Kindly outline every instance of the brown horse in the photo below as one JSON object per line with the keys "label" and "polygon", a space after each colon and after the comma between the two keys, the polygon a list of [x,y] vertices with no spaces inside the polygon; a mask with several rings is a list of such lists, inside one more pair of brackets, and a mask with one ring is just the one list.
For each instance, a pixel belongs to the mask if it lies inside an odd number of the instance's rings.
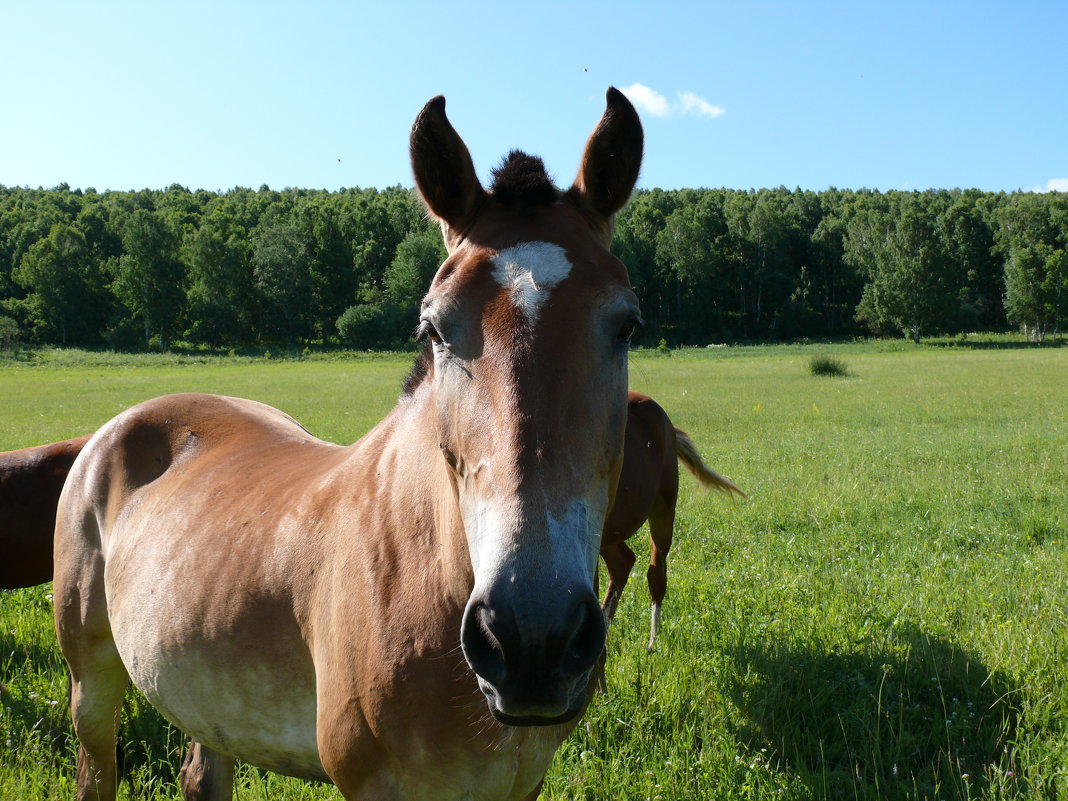
{"label": "brown horse", "polygon": [[0,555],[0,590],[33,586],[52,580],[53,572],[53,537],[58,499],[71,466],[90,437],[84,437],[51,444],[0,453]]}
{"label": "brown horse", "polygon": [[411,154],[417,188],[443,230],[449,256],[434,278],[421,311],[422,354],[395,409],[353,447],[320,442],[283,413],[253,401],[197,394],[166,396],[130,408],[96,432],[72,467],[59,502],[55,542],[56,630],[73,678],[72,715],[78,738],[78,798],[114,799],[117,710],[131,680],[166,717],[200,743],[204,798],[230,798],[234,758],[280,773],[332,781],[345,798],[534,799],[553,755],[587,703],[589,679],[605,644],[605,621],[593,588],[601,532],[621,466],[625,425],[628,340],[641,319],[625,268],[609,251],[612,217],[632,191],[641,161],[642,135],[637,113],[620,92],[610,89],[603,117],[587,144],[576,181],[565,193],[552,186],[539,159],[512,152],[487,191],[480,185],[467,149],[446,118],[442,97],[428,103],[412,127]]}
{"label": "brown horse", "polygon": [[[652,553],[647,578],[653,608],[649,647],[653,647],[659,625],[660,611],[666,588],[666,559],[672,543],[679,460],[706,487],[744,495],[732,482],[706,467],[686,433],[673,426],[665,411],[653,399],[636,392],[630,392],[619,488],[604,525],[600,551],[607,568],[610,581],[602,608],[610,622],[636,558],[625,542],[648,520]],[[71,464],[90,438],[86,436],[54,444],[0,453],[0,553],[6,554],[0,569],[0,588],[31,586],[52,580],[54,522],[58,499]],[[211,762],[203,756],[203,747],[192,741],[183,762],[181,777],[184,797],[191,801],[207,797],[203,788],[211,786]]]}
{"label": "brown horse", "polygon": [[687,434],[674,426],[660,405],[647,396],[631,391],[628,395],[628,419],[625,435],[624,458],[615,499],[604,526],[600,551],[608,572],[609,583],[602,607],[608,621],[612,619],[636,559],[635,554],[625,543],[648,519],[651,542],[651,555],[647,578],[652,607],[650,636],[647,648],[652,650],[659,629],[661,608],[667,587],[667,557],[672,544],[675,512],[679,482],[678,464],[679,460],[705,487],[745,496],[734,483],[707,467]]}

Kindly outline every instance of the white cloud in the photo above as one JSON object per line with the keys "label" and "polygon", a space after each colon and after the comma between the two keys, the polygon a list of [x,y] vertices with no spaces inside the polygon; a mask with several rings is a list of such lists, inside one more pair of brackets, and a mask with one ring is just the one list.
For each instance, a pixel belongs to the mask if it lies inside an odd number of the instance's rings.
{"label": "white cloud", "polygon": [[703,98],[690,91],[682,91],[677,93],[681,104],[683,113],[691,113],[712,118],[717,118],[725,113],[725,108],[712,104]]}
{"label": "white cloud", "polygon": [[1040,193],[1055,192],[1063,192],[1068,193],[1068,178],[1055,178],[1050,180],[1043,186],[1032,187],[1027,191]]}
{"label": "white cloud", "polygon": [[635,83],[621,90],[639,110],[652,116],[661,117],[689,115],[717,118],[725,113],[725,109],[709,102],[691,91],[680,91],[676,93],[678,99],[676,103],[670,102],[665,96],[653,89],[640,83]]}
{"label": "white cloud", "polygon": [[671,112],[670,104],[664,96],[652,89],[640,83],[635,83],[630,86],[620,89],[638,109],[654,116],[668,116]]}

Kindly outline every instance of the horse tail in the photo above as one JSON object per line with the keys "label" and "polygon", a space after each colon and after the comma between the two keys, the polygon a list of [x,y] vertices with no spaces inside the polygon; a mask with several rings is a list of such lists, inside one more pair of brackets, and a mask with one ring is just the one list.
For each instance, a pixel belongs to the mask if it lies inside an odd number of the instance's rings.
{"label": "horse tail", "polygon": [[748,497],[731,480],[710,469],[704,462],[692,440],[684,431],[675,427],[675,449],[678,459],[697,480],[707,489],[715,489],[729,494],[733,493],[743,497]]}

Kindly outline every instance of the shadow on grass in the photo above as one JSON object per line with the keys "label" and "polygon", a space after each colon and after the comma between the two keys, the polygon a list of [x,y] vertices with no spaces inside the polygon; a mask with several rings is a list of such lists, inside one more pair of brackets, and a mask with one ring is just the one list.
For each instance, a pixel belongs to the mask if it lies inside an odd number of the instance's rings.
{"label": "shadow on grass", "polygon": [[755,751],[766,748],[768,757],[793,769],[818,797],[876,799],[934,798],[972,799],[993,781],[1022,779],[1007,746],[1014,739],[1021,701],[1009,679],[950,642],[913,630],[899,635],[901,647],[888,652],[837,653],[777,646],[745,645],[734,653],[740,679],[732,695],[747,724],[738,739]]}

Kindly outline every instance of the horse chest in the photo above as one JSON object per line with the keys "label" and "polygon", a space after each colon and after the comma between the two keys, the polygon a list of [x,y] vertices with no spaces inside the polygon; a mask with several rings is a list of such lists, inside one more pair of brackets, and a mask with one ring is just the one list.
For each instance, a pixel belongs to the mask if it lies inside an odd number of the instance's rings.
{"label": "horse chest", "polygon": [[[324,746],[324,765],[346,797],[446,801],[509,801],[527,798],[544,776],[559,745],[571,730],[572,724],[543,727],[518,728],[501,725],[488,715],[471,671],[452,649],[435,648],[414,657],[409,650],[404,657],[381,642],[370,660],[376,664],[393,663],[393,670],[370,670],[347,661],[336,662],[329,656],[320,659],[320,744]],[[363,676],[359,686],[330,683],[330,675]]]}
{"label": "horse chest", "polygon": [[405,801],[519,801],[528,797],[537,787],[547,770],[563,736],[558,726],[535,730],[504,729],[489,746],[474,754],[469,750],[471,743],[458,740],[448,743],[414,743],[403,755],[403,775],[397,773],[397,788]]}

